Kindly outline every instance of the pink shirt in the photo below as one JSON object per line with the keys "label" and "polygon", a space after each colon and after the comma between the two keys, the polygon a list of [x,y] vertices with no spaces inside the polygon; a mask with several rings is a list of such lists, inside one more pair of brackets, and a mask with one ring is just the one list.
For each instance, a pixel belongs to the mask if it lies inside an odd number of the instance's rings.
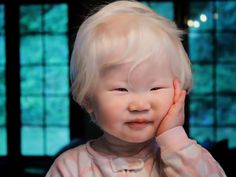
{"label": "pink shirt", "polygon": [[166,164],[162,168],[168,177],[226,177],[225,173],[219,165],[209,153],[209,152],[194,141],[189,139],[182,127],[176,127],[158,136],[154,142],[148,147],[132,157],[126,157],[108,156],[104,154],[101,154],[92,149],[90,145],[91,141],[85,144],[72,149],[65,152],[58,157],[53,164],[45,177],[159,177],[158,168],[157,168],[160,158],[156,160],[154,159],[158,158],[159,146],[161,150],[161,160]]}

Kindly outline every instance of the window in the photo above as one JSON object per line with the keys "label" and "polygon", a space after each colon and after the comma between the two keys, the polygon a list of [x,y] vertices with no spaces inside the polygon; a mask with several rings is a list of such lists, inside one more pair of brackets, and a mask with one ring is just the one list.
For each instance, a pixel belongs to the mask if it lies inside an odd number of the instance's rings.
{"label": "window", "polygon": [[4,5],[0,5],[0,141],[1,139],[0,146],[0,156],[8,154],[7,153],[7,141],[6,122],[6,98],[5,79],[5,40],[4,21]]}
{"label": "window", "polygon": [[172,1],[161,2],[151,1],[140,1],[144,4],[148,6],[158,13],[159,14],[171,20],[175,19],[174,18],[174,5]]}
{"label": "window", "polygon": [[209,1],[203,2],[190,2],[190,19],[188,20],[189,32],[189,53],[193,64],[194,84],[193,90],[190,97],[190,135],[201,143],[204,143],[208,141],[217,142],[227,138],[230,149],[236,147],[236,121],[235,117],[236,113],[236,90],[234,86],[235,85],[236,71],[236,53],[235,49],[236,43],[236,1]]}
{"label": "window", "polygon": [[21,94],[20,98],[21,116],[21,153],[24,155],[53,155],[58,152],[61,148],[69,142],[70,135],[69,132],[69,87],[68,64],[69,60],[67,31],[68,33],[68,12],[67,5],[63,4],[46,4],[42,5],[20,5],[20,82]]}

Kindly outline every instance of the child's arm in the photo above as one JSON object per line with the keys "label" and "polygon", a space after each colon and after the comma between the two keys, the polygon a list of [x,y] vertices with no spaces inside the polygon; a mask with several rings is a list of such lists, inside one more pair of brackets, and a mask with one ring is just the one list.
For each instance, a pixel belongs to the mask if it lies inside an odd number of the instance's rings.
{"label": "child's arm", "polygon": [[165,166],[164,170],[168,177],[182,176],[195,177],[224,177],[226,176],[224,172],[220,166],[210,154],[208,151],[196,143],[196,141],[189,139],[182,126],[184,122],[184,103],[186,92],[181,89],[178,81],[174,81],[175,94],[173,104],[169,110],[167,114],[163,119],[160,125],[157,130],[156,138],[159,145],[161,149],[161,157],[164,162]]}

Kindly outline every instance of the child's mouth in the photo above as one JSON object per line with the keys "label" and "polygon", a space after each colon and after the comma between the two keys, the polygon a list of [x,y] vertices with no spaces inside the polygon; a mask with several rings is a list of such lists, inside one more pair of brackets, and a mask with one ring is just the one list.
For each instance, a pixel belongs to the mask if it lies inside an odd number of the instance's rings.
{"label": "child's mouth", "polygon": [[153,123],[152,121],[142,120],[135,120],[131,121],[125,123],[131,128],[137,129],[141,129],[146,127]]}

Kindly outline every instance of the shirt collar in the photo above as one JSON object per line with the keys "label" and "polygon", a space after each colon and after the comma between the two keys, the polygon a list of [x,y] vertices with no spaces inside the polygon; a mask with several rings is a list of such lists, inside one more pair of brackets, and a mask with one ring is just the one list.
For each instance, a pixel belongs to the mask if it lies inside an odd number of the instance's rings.
{"label": "shirt collar", "polygon": [[110,159],[110,163],[113,171],[115,172],[126,171],[138,171],[143,169],[144,165],[144,161],[143,159],[135,158],[123,158],[120,157],[116,158]]}

